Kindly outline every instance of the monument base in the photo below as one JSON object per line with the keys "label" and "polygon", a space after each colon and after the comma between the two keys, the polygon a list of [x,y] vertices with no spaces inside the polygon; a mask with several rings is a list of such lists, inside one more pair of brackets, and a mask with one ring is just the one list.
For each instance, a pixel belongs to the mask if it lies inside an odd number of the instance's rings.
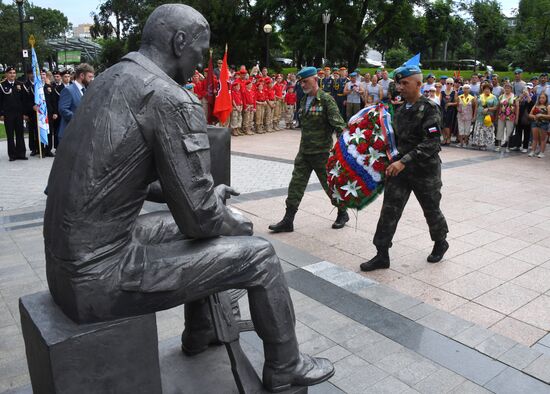
{"label": "monument base", "polygon": [[[192,357],[185,356],[181,350],[181,337],[175,337],[159,342],[159,353],[163,394],[210,394],[214,393],[239,394],[231,369],[231,364],[225,346],[210,347],[207,351]],[[240,345],[260,377],[264,360],[263,352],[255,347],[251,342],[257,339],[261,345],[261,342],[254,332],[241,333]],[[282,393],[287,394],[308,394],[308,387],[295,387]],[[268,394],[268,390],[262,390],[255,393]]]}

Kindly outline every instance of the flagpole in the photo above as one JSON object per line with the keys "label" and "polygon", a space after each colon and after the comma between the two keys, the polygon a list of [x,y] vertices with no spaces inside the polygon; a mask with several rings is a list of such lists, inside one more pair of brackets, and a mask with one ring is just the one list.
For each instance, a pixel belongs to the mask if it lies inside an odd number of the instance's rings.
{"label": "flagpole", "polygon": [[[36,129],[35,131],[37,135],[37,142],[39,149],[39,154],[41,159],[43,158],[41,146],[40,133],[39,120],[39,116],[38,111],[34,111],[36,112]],[[35,41],[34,35],[30,35],[29,40],[28,39],[30,46],[31,44],[31,49],[34,49]],[[37,77],[36,72],[32,72],[36,75],[34,75],[35,79]],[[36,104],[32,107],[36,106]],[[34,102],[34,97],[33,100]]]}

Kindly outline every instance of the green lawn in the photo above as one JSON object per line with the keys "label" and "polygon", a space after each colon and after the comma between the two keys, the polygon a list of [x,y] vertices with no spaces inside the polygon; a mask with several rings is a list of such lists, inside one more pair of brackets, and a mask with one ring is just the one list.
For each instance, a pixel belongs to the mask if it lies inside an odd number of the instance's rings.
{"label": "green lawn", "polygon": [[5,128],[3,123],[0,123],[0,139],[6,138]]}
{"label": "green lawn", "polygon": [[[429,73],[432,73],[438,77],[445,75],[452,78],[454,74],[454,70],[431,70],[423,69],[423,74],[426,75]],[[503,77],[507,77],[513,81],[514,75],[513,71],[494,71],[499,75],[499,79],[502,80]],[[470,70],[461,70],[460,74],[462,78],[469,79],[474,71]],[[522,79],[525,81],[529,81],[532,76],[537,76],[541,73],[526,73],[528,72],[522,74]],[[360,68],[362,74],[368,72],[372,74],[376,72],[377,68]],[[296,73],[298,70],[295,68],[283,68],[282,71],[285,75],[291,72]],[[392,71],[394,69],[388,68],[388,71]]]}

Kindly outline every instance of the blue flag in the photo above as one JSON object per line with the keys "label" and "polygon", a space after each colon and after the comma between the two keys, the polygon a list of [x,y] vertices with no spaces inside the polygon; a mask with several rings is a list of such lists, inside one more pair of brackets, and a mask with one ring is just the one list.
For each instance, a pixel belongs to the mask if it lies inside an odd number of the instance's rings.
{"label": "blue flag", "polygon": [[48,136],[50,132],[49,128],[49,124],[43,83],[41,78],[39,66],[34,48],[32,46],[32,66],[34,78],[34,102],[37,107],[37,121],[40,140],[44,145],[48,145]]}
{"label": "blue flag", "polygon": [[417,54],[408,60],[402,65],[404,66],[420,66],[420,53],[417,53]]}

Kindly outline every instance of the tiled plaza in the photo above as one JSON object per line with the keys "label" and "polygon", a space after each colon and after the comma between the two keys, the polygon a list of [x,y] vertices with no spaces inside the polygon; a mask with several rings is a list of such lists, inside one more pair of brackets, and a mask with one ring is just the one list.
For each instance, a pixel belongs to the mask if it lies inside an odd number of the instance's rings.
{"label": "tiled plaza", "polygon": [[[360,212],[341,231],[329,228],[336,215],[314,176],[298,212],[293,233],[269,234],[267,225],[282,218],[286,191],[299,141],[299,130],[286,130],[269,134],[232,138],[232,185],[243,193],[230,204],[254,220],[255,233],[272,241],[283,264],[295,303],[298,334],[303,351],[327,357],[336,363],[337,373],[329,382],[309,391],[313,393],[488,393],[550,393],[550,184],[550,159],[527,158],[524,154],[483,152],[446,147],[441,154],[443,162],[443,211],[449,223],[449,252],[439,265],[425,262],[432,245],[421,209],[412,195],[399,225],[391,252],[391,269],[362,274],[358,265],[375,254],[372,240],[382,202],[381,198]],[[52,161],[47,159],[7,163],[5,142],[0,142],[0,285],[0,392],[31,392],[16,301],[22,295],[46,289],[41,221],[46,197],[42,194]],[[157,313],[159,339],[162,343],[180,335],[183,327],[182,308]],[[248,355],[254,360],[261,360],[261,347],[253,333],[242,337],[249,346]],[[144,210],[162,209],[156,204],[146,204]],[[243,299],[242,310],[246,315],[247,306]]]}

